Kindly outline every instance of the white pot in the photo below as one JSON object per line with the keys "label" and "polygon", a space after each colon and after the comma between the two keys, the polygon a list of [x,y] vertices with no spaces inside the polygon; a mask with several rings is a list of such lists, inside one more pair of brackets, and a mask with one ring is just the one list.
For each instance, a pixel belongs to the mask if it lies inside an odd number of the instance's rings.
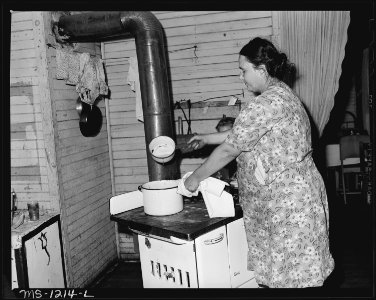
{"label": "white pot", "polygon": [[162,180],[160,181],[152,181],[144,184],[138,188],[143,194],[144,212],[149,215],[162,216],[174,214],[179,212],[183,210],[183,196],[177,193],[178,180]]}

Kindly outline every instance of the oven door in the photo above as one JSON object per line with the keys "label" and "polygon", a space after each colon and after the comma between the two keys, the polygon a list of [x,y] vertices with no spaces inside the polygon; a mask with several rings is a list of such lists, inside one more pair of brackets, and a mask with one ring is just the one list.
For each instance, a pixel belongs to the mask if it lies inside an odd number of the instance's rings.
{"label": "oven door", "polygon": [[227,247],[227,239],[226,226],[224,225],[203,235],[202,235],[195,239],[196,251],[197,267],[199,286],[201,288],[231,288],[229,269],[229,261]]}
{"label": "oven door", "polygon": [[[243,217],[228,224],[227,225],[227,234],[228,244],[229,260],[230,270],[231,286],[234,288],[239,287],[250,280],[254,279],[254,271],[247,271],[247,259],[248,247],[245,230],[244,222]],[[256,285],[253,287],[259,287]]]}

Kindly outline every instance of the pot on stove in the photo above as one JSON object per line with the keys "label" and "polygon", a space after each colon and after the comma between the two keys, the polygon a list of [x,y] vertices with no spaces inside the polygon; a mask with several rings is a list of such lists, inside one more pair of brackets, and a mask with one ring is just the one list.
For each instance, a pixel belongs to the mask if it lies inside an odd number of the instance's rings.
{"label": "pot on stove", "polygon": [[149,215],[158,216],[164,216],[174,214],[179,212],[183,210],[183,196],[177,193],[178,180],[161,180],[159,181],[153,181],[143,184],[137,188],[143,193],[144,212]]}

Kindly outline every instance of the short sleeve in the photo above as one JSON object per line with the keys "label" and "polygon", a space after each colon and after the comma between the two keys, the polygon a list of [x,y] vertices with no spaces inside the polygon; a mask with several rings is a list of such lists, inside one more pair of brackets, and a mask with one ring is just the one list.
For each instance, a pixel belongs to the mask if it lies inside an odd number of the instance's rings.
{"label": "short sleeve", "polygon": [[278,97],[274,97],[266,95],[260,95],[254,99],[251,103],[241,111],[235,121],[232,129],[226,139],[225,142],[232,145],[232,146],[241,151],[251,151],[260,138],[273,128],[282,118],[282,100]]}

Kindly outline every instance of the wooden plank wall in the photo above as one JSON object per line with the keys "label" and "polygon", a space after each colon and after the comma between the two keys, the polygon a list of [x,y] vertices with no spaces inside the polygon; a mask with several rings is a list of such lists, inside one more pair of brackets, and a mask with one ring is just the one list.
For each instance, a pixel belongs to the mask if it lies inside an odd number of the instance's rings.
{"label": "wooden plank wall", "polygon": [[16,206],[21,209],[26,209],[28,201],[34,200],[39,202],[40,208],[45,209],[51,209],[45,148],[43,134],[38,67],[37,54],[35,47],[36,39],[33,30],[33,16],[32,12],[12,12],[11,33],[10,87],[10,111],[11,115],[10,119],[11,161],[11,187],[15,192],[17,196],[17,201]]}
{"label": "wooden plank wall", "polygon": [[[99,134],[95,137],[84,137],[81,133],[79,127],[79,116],[76,110],[76,101],[78,97],[74,86],[66,84],[64,80],[56,80],[56,52],[55,48],[49,48],[48,52],[51,92],[51,97],[54,104],[54,111],[56,119],[56,146],[59,165],[60,183],[62,190],[61,209],[64,216],[64,225],[62,229],[65,240],[65,247],[67,254],[67,265],[70,275],[69,287],[85,287],[101,272],[117,258],[117,254],[114,225],[110,220],[108,202],[111,195],[111,179],[110,174],[109,151],[107,139],[105,104],[103,100],[99,101],[97,105],[101,110],[103,117],[103,125]],[[75,46],[75,52],[86,52],[94,56],[101,56],[100,43],[80,43]],[[47,14],[45,18],[51,18],[51,14]]]}
{"label": "wooden plank wall", "polygon": [[[218,121],[224,115],[236,117],[240,107],[210,106],[212,102],[224,101],[225,106],[232,95],[236,95],[244,103],[243,93],[247,98],[247,91],[243,91],[243,84],[239,81],[238,58],[238,53],[243,45],[247,43],[253,37],[260,36],[273,39],[272,11],[234,11],[230,12],[216,11],[155,11],[155,15],[160,21],[164,29],[166,37],[171,91],[171,97],[174,102],[178,102],[190,99],[194,103],[200,103],[200,107],[191,109],[191,126],[192,132],[202,133],[213,132]],[[129,58],[136,56],[134,39],[127,39],[102,43],[108,81],[111,92],[111,97],[109,101],[109,117],[115,191],[118,194],[135,190],[137,186],[148,181],[146,154],[146,149],[143,124],[136,119],[135,112],[135,94],[127,83],[127,76],[129,68]],[[131,235],[119,233],[120,255],[122,259],[133,259],[137,249],[133,249],[133,240]],[[193,170],[203,162],[205,158],[186,158],[181,161],[181,174]],[[174,110],[175,125],[179,116],[184,117],[181,110]],[[187,123],[184,123],[183,133],[187,133]],[[188,111],[185,107],[185,112],[188,117]]]}
{"label": "wooden plank wall", "polygon": [[[108,202],[111,195],[111,185],[109,153],[107,138],[105,105],[103,100],[98,103],[103,115],[103,125],[99,136],[86,138],[81,135],[79,128],[79,118],[76,108],[77,93],[74,86],[68,85],[62,80],[56,80],[56,50],[45,45],[55,43],[51,30],[51,12],[14,12],[12,16],[10,89],[11,125],[11,183],[18,197],[17,207],[26,208],[27,200],[37,200],[42,208],[58,210],[61,216],[63,244],[67,276],[68,287],[84,287],[117,258],[117,248],[115,236],[114,223],[110,221]],[[100,43],[77,44],[76,51],[81,52],[88,52],[93,55],[101,56]]]}

